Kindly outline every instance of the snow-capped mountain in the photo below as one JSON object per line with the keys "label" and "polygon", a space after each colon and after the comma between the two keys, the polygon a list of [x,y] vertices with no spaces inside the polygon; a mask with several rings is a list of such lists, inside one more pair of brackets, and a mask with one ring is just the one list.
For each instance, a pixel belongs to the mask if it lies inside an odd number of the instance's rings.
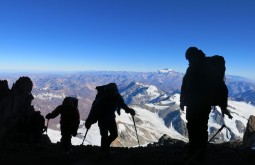
{"label": "snow-capped mountain", "polygon": [[152,102],[156,99],[164,97],[166,97],[167,96],[155,86],[153,85],[147,85],[137,82],[132,82],[126,87],[120,90],[121,93],[127,104],[140,105],[142,105],[146,103]]}
{"label": "snow-capped mountain", "polygon": [[[28,76],[32,79],[34,87],[32,92],[35,97],[34,104],[35,106],[39,102],[46,103],[44,102],[52,101],[53,107],[41,106],[38,106],[39,110],[43,112],[48,112],[52,110],[52,108],[57,106],[60,101],[66,96],[76,96],[80,98],[80,109],[84,109],[85,111],[89,111],[92,102],[95,96],[96,92],[95,87],[106,84],[111,82],[115,82],[118,86],[120,91],[124,91],[122,89],[127,87],[131,82],[139,82],[143,84],[156,86],[158,90],[162,91],[169,95],[180,92],[182,80],[184,73],[177,72],[171,69],[163,69],[156,72],[116,72],[112,71],[90,72],[71,73],[33,74],[25,74],[27,77]],[[232,76],[226,75],[226,81],[229,91],[229,97],[234,100],[238,95],[239,100],[247,96],[246,91],[255,91],[255,85],[254,81],[244,78],[236,76]],[[4,79],[8,80],[10,87],[20,76],[24,76],[22,73],[20,74],[0,74],[0,79]],[[242,101],[253,102],[250,98],[249,100],[244,100]],[[83,114],[86,118],[87,113]],[[53,103],[57,102],[57,104]]]}
{"label": "snow-capped mountain", "polygon": [[[169,69],[165,69],[158,72],[151,72],[147,73],[137,72],[87,72],[71,74],[33,74],[29,75],[33,82],[33,90],[32,92],[34,97],[33,104],[36,110],[39,110],[44,116],[62,102],[65,96],[76,96],[79,100],[79,108],[82,120],[85,120],[89,112],[92,103],[96,94],[96,86],[107,84],[114,81],[118,86],[122,96],[127,104],[134,107],[137,112],[136,118],[139,138],[142,145],[154,141],[164,133],[179,139],[187,140],[187,132],[186,127],[185,112],[180,111],[179,106],[179,93],[182,80],[184,74]],[[229,130],[224,129],[214,141],[217,142],[233,140],[242,138],[243,133],[249,115],[255,113],[253,95],[255,87],[254,82],[238,77],[228,76],[226,81],[229,91],[230,100],[229,103],[229,108],[234,117],[231,121],[226,116],[223,121],[219,108],[211,111],[208,131],[212,136],[218,128],[219,130],[224,121]],[[114,144],[117,146],[137,146],[137,141],[135,131],[133,127],[133,122],[129,116],[123,112],[121,116],[117,116],[119,131],[119,137]],[[100,145],[100,137],[97,125],[95,123],[85,139],[94,145]],[[50,121],[49,127],[54,130],[48,132],[51,138],[54,142],[60,140],[60,134],[57,125],[59,118]],[[74,144],[80,144],[85,133],[84,124],[82,124],[79,130],[80,134],[72,140]],[[0,75],[0,79],[7,79],[10,85],[17,79],[18,75],[4,75],[5,77]]]}
{"label": "snow-capped mountain", "polygon": [[[136,112],[136,116],[134,117],[137,129],[138,137],[141,145],[146,145],[149,143],[158,141],[159,138],[164,134],[166,134],[176,139],[180,139],[185,140],[179,133],[171,129],[168,129],[165,125],[163,119],[159,117],[157,113],[151,112],[146,109],[145,109],[138,107],[132,107],[134,108]],[[121,115],[117,116],[116,120],[118,125],[119,137],[116,141],[122,146],[131,146],[138,145],[134,125],[134,123],[131,116],[123,111]]]}
{"label": "snow-capped mountain", "polygon": [[164,73],[162,74],[166,73],[170,73],[175,72],[174,70],[169,68],[165,68],[165,69],[158,70],[158,73]]}
{"label": "snow-capped mountain", "polygon": [[[175,139],[186,141],[188,140],[187,135],[186,122],[185,116],[186,112],[181,111],[179,107],[180,101],[179,103],[180,94],[174,94],[174,95],[163,97],[159,100],[153,103],[149,101],[132,106],[136,112],[135,120],[139,139],[141,145],[146,145],[152,142],[156,142],[162,135],[166,134]],[[208,123],[208,127],[209,137],[212,137],[223,124],[225,124],[227,128],[223,129],[214,139],[213,142],[222,142],[240,140],[242,139],[248,119],[250,115],[255,115],[255,107],[244,102],[233,101],[229,100],[229,106],[228,108],[232,114],[233,119],[223,118],[221,117],[221,113],[218,107],[212,109]],[[125,147],[138,145],[138,140],[137,140],[133,122],[131,116],[122,111],[120,116],[116,115],[116,119],[119,133],[119,137],[114,141],[113,146],[121,146]],[[84,144],[100,145],[100,136],[97,124],[94,124],[92,128],[89,131]],[[151,87],[138,83],[134,83],[138,88],[126,88],[126,90],[132,90],[128,92],[122,91],[127,95],[137,96],[137,92],[140,88],[147,87],[146,89],[156,89],[155,87]],[[86,134],[83,122],[78,132],[82,133],[77,138],[73,138],[73,144],[81,144],[83,136],[80,136]],[[155,96],[148,92],[143,92],[143,94],[138,96],[144,97],[143,95],[147,95],[146,99]],[[136,94],[134,95],[131,91],[132,91]],[[158,92],[157,96],[160,96]]]}
{"label": "snow-capped mountain", "polygon": [[[218,142],[240,140],[242,139],[244,132],[246,127],[247,121],[250,115],[255,115],[255,106],[244,102],[240,102],[229,100],[228,104],[228,108],[232,115],[234,119],[230,119],[227,117],[222,118],[221,112],[219,107],[212,108],[212,109],[208,123],[208,127],[209,137],[212,137],[217,130],[224,124],[225,124],[228,129],[224,129],[214,140],[214,142]],[[179,108],[179,104],[180,104],[179,100],[180,96],[179,94],[173,94],[168,100],[164,100],[162,105],[164,109],[158,105],[156,106],[159,111],[160,116],[164,119],[166,126],[177,131],[183,136],[187,137],[186,122],[185,116],[186,112],[182,112]],[[169,105],[173,111],[167,110],[166,105]]]}
{"label": "snow-capped mountain", "polygon": [[[122,109],[120,117],[116,113],[116,120],[118,128],[119,135],[117,139],[113,142],[112,146],[121,146],[123,147],[138,146],[138,140],[141,145],[146,145],[152,142],[157,142],[160,137],[165,134],[176,139],[180,139],[186,141],[187,139],[173,129],[169,129],[169,128],[165,126],[163,119],[159,117],[157,113],[154,113],[142,108],[138,107],[133,107],[136,112],[136,116],[134,118],[137,130],[138,139],[134,128],[134,123],[130,114],[126,114]],[[101,138],[98,126],[96,122],[88,131],[88,133],[84,142],[84,145],[88,144],[93,145],[100,145]],[[78,131],[79,135],[72,138],[72,145],[80,145],[84,137],[86,130],[84,126],[84,121],[81,121],[80,127]],[[59,131],[49,129],[48,134],[52,142],[56,142],[60,141],[61,135]]]}

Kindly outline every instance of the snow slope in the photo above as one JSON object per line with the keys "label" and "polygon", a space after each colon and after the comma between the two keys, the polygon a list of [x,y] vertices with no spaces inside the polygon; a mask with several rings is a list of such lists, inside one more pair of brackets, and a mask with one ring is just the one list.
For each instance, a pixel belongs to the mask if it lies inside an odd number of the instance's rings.
{"label": "snow slope", "polygon": [[[164,134],[166,134],[173,138],[182,140],[187,142],[187,135],[181,134],[179,129],[181,125],[185,127],[181,128],[186,130],[185,125],[187,122],[185,118],[186,111],[182,112],[179,108],[179,104],[180,94],[174,94],[166,99],[153,103],[145,104],[149,107],[153,107],[159,111],[153,111],[153,112],[141,107],[137,106],[133,106],[136,112],[135,119],[139,141],[141,145],[147,145],[148,143],[155,142]],[[240,102],[234,101],[229,100],[229,109],[234,119],[229,119],[228,117],[222,118],[221,113],[218,106],[212,111],[209,117],[208,126],[209,137],[212,137],[221,126],[225,124],[228,129],[223,129],[214,140],[213,142],[218,142],[240,140],[242,139],[249,116],[251,115],[255,115],[255,107],[250,104],[244,102]],[[137,146],[138,144],[136,134],[134,127],[134,123],[130,114],[126,114],[125,111],[121,110],[121,114],[119,117],[116,113],[116,119],[118,130],[119,135],[112,145],[115,146],[124,146],[122,147]],[[84,143],[85,145],[89,144],[94,145],[100,145],[100,138],[101,138],[97,124],[94,124],[88,132],[87,136]],[[169,112],[180,112],[178,113],[174,113],[175,116],[170,116],[172,117],[168,126],[167,127],[163,118],[159,117],[158,112],[165,110],[167,108],[171,108],[171,105],[174,105],[174,110]],[[72,145],[79,145],[81,144],[86,131],[84,125],[84,121],[82,121],[79,129],[77,137],[72,137]],[[53,142],[57,142],[61,137],[59,131],[49,130],[48,133],[50,138]]]}
{"label": "snow slope", "polygon": [[[147,145],[148,143],[155,142],[164,134],[166,134],[173,138],[186,140],[179,133],[172,129],[167,128],[164,123],[163,119],[160,118],[157,113],[154,113],[142,108],[136,107],[132,107],[136,110],[136,114],[134,118],[136,123],[139,140],[141,145]],[[118,128],[119,136],[115,141],[113,145],[120,146],[126,146],[124,147],[133,146],[137,146],[137,139],[133,121],[131,115],[126,113],[122,109],[120,116],[116,115],[116,120]],[[89,130],[84,143],[85,145],[89,144],[94,145],[100,145],[100,141],[101,135],[100,137],[99,128],[96,122]],[[81,144],[87,128],[84,127],[84,121],[82,121],[79,128],[77,137],[72,137],[72,145],[79,145]],[[53,143],[60,141],[61,135],[59,131],[49,129],[48,134],[50,138]]]}

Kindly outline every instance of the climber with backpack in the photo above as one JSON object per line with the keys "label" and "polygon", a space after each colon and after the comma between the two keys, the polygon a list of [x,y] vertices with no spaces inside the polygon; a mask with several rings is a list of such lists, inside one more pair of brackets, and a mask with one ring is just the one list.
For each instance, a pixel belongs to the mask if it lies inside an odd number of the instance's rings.
{"label": "climber with backpack", "polygon": [[209,57],[206,56],[203,51],[195,47],[189,47],[185,54],[186,58],[189,62],[189,65],[183,78],[181,89],[180,105],[180,109],[184,111],[184,107],[186,106],[186,114],[189,144],[187,155],[190,159],[196,153],[196,157],[195,160],[199,161],[203,161],[205,160],[208,135],[207,131],[208,127],[209,114],[213,106],[220,106],[223,116],[227,114],[229,118],[233,118],[232,117],[227,109],[228,94],[228,90],[225,81],[225,62],[224,57],[217,55]]}
{"label": "climber with backpack", "polygon": [[[111,143],[117,138],[118,134],[117,128],[117,124],[115,120],[115,112],[117,111],[118,115],[120,115],[120,112],[121,108],[125,110],[126,113],[130,113],[133,117],[135,115],[135,111],[131,108],[130,108],[125,104],[123,99],[121,95],[120,95],[116,84],[114,83],[109,83],[109,84],[101,86],[96,87],[97,91],[98,92],[94,101],[87,119],[86,118],[85,126],[88,130],[91,126],[91,125],[97,122],[100,130],[101,140],[101,151],[106,153],[109,152]],[[107,135],[109,131],[110,135]]]}
{"label": "climber with backpack", "polygon": [[47,114],[46,117],[48,120],[56,117],[60,114],[61,115],[60,119],[60,123],[61,135],[62,135],[61,140],[61,146],[63,147],[64,151],[69,152],[71,151],[71,140],[72,136],[76,136],[77,135],[77,131],[79,127],[80,121],[80,116],[78,108],[78,99],[74,97],[66,97],[63,101],[61,105],[57,106],[53,112]]}

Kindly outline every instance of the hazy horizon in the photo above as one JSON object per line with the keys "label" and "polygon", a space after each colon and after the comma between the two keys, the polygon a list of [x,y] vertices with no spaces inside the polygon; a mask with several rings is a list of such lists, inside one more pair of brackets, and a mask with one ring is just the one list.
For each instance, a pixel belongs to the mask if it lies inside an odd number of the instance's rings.
{"label": "hazy horizon", "polygon": [[184,56],[186,49],[191,46],[195,46],[204,51],[207,56],[218,54],[224,56],[226,63],[226,74],[242,76],[254,80],[255,64],[254,29],[255,1],[251,0],[218,0],[210,1],[196,0],[192,1],[182,0],[177,1],[173,0],[102,0],[35,0],[2,0],[0,4],[0,19],[1,23],[0,30],[0,72],[13,72],[17,71],[30,72],[67,72],[94,70],[99,71],[119,71],[152,72],[165,68],[170,68],[180,72],[185,72],[188,64]]}
{"label": "hazy horizon", "polygon": [[[58,71],[2,71],[0,74],[0,75],[11,74],[17,75],[20,76],[28,76],[32,74],[77,74],[82,73],[99,72],[124,72],[131,73],[129,72],[136,73],[156,73],[161,70],[168,69],[172,69],[173,71],[185,74],[185,72],[183,72],[176,70],[172,68],[164,68],[153,71],[137,71],[119,70],[89,70],[71,71],[66,70]],[[239,78],[243,78],[248,80],[252,80],[250,81],[255,82],[255,79],[254,79],[240,75],[226,74],[226,76],[230,76]]]}

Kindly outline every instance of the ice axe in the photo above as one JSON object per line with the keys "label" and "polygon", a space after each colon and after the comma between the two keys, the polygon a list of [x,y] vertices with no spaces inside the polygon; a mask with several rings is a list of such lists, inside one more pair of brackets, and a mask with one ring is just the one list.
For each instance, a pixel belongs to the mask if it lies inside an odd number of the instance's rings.
{"label": "ice axe", "polygon": [[81,145],[83,145],[84,142],[89,129],[87,129],[84,137]]}
{"label": "ice axe", "polygon": [[139,146],[140,148],[139,138],[138,137],[136,125],[134,118],[134,116],[132,116],[133,121],[136,134]]}

